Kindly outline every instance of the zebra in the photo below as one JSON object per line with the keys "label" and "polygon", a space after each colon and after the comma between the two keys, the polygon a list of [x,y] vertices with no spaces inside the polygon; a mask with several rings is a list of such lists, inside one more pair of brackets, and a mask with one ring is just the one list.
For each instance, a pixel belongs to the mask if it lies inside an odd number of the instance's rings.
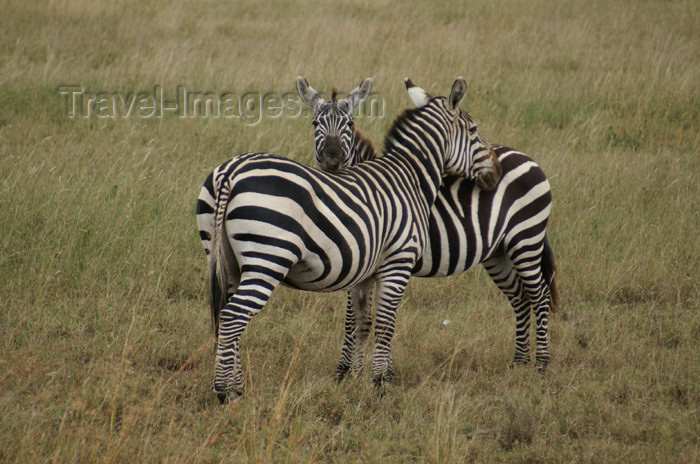
{"label": "zebra", "polygon": [[371,78],[367,78],[344,99],[337,100],[337,89],[333,86],[331,96],[331,102],[326,102],[308,83],[303,77],[298,76],[296,82],[297,90],[300,96],[314,111],[313,123],[315,127],[315,162],[324,170],[330,172],[336,172],[365,160],[374,158],[375,149],[371,141],[363,136],[354,126],[354,110],[360,106],[370,94],[373,82]]}
{"label": "zebra", "polygon": [[[445,176],[430,214],[428,240],[425,251],[412,270],[412,275],[418,277],[443,277],[462,273],[481,264],[513,307],[516,320],[515,352],[511,366],[530,363],[530,348],[531,312],[536,315],[536,368],[543,372],[550,360],[548,326],[549,311],[556,312],[560,304],[555,278],[556,266],[546,229],[551,207],[551,189],[544,171],[528,156],[507,146],[495,145],[494,149],[502,170],[502,178],[494,190],[482,190],[472,180],[457,176]],[[302,100],[319,115],[314,119],[316,162],[326,171],[337,172],[352,165],[379,158],[371,142],[363,137],[355,127],[352,109],[341,105],[319,107],[317,93],[303,78],[297,77],[297,88]],[[353,331],[359,330],[366,339],[371,327],[371,294],[358,295],[358,290],[350,290],[348,297],[346,327],[347,344],[353,344]],[[332,131],[342,139],[355,141],[354,145],[345,143],[332,151],[327,149],[329,142],[323,138]],[[418,107],[425,104],[423,92],[409,90],[409,96]],[[339,380],[345,375],[338,371]],[[477,130],[474,123],[470,130]],[[342,148],[342,156],[336,152]]]}
{"label": "zebra", "polygon": [[206,178],[197,203],[197,219],[201,237],[207,253],[211,315],[216,339],[216,353],[213,390],[221,403],[244,392],[245,385],[239,354],[239,340],[251,319],[262,310],[275,288],[281,284],[302,290],[329,291],[357,288],[364,292],[376,286],[375,344],[371,374],[378,387],[393,378],[391,343],[394,332],[395,314],[414,266],[426,247],[429,212],[444,173],[467,176],[485,188],[494,188],[500,176],[498,162],[490,145],[472,128],[473,120],[459,106],[466,93],[467,83],[460,77],[454,83],[448,97],[435,98],[418,108],[406,109],[395,121],[385,139],[385,156],[345,169],[341,174],[332,174],[268,153],[246,153],[220,165]]}

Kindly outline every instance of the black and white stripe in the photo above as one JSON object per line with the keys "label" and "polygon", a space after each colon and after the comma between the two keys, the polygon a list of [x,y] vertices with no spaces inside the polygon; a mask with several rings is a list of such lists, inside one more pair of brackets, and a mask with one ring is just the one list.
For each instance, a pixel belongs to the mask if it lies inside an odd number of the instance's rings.
{"label": "black and white stripe", "polygon": [[466,92],[466,83],[461,78],[456,81],[448,98],[435,98],[421,108],[408,110],[395,122],[386,139],[385,156],[347,169],[340,174],[330,174],[271,154],[253,153],[242,155],[216,168],[205,181],[198,203],[198,225],[208,256],[211,287],[212,316],[217,332],[217,348],[214,390],[222,401],[229,392],[241,393],[245,385],[239,355],[240,338],[250,319],[264,307],[274,289],[281,283],[303,290],[325,291],[376,286],[377,313],[375,327],[376,337],[372,368],[372,376],[379,384],[392,376],[391,348],[396,310],[414,266],[424,251],[427,241],[429,210],[434,201],[444,172],[471,176],[484,185],[496,184],[499,175],[496,164],[487,164],[484,160],[495,160],[491,148],[471,127],[470,117],[458,107]]}
{"label": "black and white stripe", "polygon": [[[530,315],[535,313],[537,339],[536,366],[544,370],[550,358],[548,343],[548,312],[558,308],[558,297],[554,278],[555,268],[553,253],[547,238],[546,229],[551,207],[551,191],[547,178],[539,166],[527,155],[505,146],[493,146],[502,169],[502,177],[494,190],[487,191],[480,188],[471,180],[457,176],[446,176],[431,210],[427,247],[412,272],[417,277],[442,277],[461,273],[481,263],[502,292],[508,297],[516,316],[516,343],[514,364],[530,362]],[[348,295],[348,326],[351,331],[358,324],[351,321],[359,317],[362,332],[370,333],[371,289],[365,289],[363,295]],[[324,124],[331,123],[340,131],[356,131],[353,125],[347,123],[350,117],[340,106],[327,113],[324,119],[316,121],[316,158],[323,168],[327,152],[317,150],[323,143]],[[355,152],[345,151],[339,165],[346,166],[377,158],[369,142]],[[422,94],[418,93],[413,100],[418,105],[426,104]]]}

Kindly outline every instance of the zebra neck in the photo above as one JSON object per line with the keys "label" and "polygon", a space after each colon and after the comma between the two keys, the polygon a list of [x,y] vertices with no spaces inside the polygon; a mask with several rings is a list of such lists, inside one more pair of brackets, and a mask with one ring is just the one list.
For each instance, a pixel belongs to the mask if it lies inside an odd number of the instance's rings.
{"label": "zebra neck", "polygon": [[388,132],[384,142],[384,155],[381,159],[389,157],[397,163],[401,163],[405,173],[409,173],[427,201],[430,207],[434,202],[441,182],[445,163],[447,137],[446,130],[450,123],[441,104],[442,100],[434,99],[424,107],[406,109],[393,123]]}
{"label": "zebra neck", "polygon": [[414,185],[416,189],[420,190],[428,208],[430,208],[436,199],[438,190],[442,180],[442,157],[438,155],[432,156],[425,156],[419,144],[407,146],[405,145],[397,146],[392,150],[384,154],[380,159],[384,160],[396,167],[401,174],[405,177],[407,184]]}

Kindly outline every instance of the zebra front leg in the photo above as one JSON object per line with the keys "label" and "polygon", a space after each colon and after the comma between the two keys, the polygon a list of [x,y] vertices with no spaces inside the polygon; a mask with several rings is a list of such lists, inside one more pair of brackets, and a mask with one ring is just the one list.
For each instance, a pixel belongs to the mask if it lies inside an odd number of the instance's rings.
{"label": "zebra front leg", "polygon": [[348,298],[345,325],[345,334],[341,357],[336,373],[337,380],[341,381],[349,371],[356,373],[362,370],[366,344],[372,325],[372,301],[374,280],[364,282],[348,292]]}
{"label": "zebra front leg", "polygon": [[391,345],[395,329],[395,323],[396,311],[403,295],[410,275],[409,273],[395,273],[382,279],[378,279],[376,292],[377,296],[377,307],[375,321],[375,346],[373,355],[372,372],[373,381],[378,387],[382,387],[384,383],[392,380],[394,375],[393,364],[391,352]]}
{"label": "zebra front leg", "polygon": [[508,299],[514,311],[516,323],[515,344],[515,352],[511,366],[528,364],[530,361],[530,318],[531,314],[530,303],[525,293],[523,283],[509,258],[503,254],[492,258],[482,263],[491,278],[501,291]]}
{"label": "zebra front leg", "polygon": [[272,292],[279,282],[269,282],[257,276],[253,278],[242,276],[239,286],[219,314],[217,341],[217,349],[213,390],[222,404],[227,400],[243,394],[245,387],[245,380],[240,360],[239,347],[241,336],[252,318],[265,306]]}

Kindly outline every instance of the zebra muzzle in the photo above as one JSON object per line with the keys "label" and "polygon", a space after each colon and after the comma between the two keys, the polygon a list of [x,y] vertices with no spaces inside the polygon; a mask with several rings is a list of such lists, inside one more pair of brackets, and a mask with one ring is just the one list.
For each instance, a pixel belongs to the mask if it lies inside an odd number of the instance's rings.
{"label": "zebra muzzle", "polygon": [[340,138],[336,136],[328,136],[325,140],[324,146],[319,154],[319,163],[324,171],[337,172],[342,168],[344,157],[344,153],[340,142]]}

